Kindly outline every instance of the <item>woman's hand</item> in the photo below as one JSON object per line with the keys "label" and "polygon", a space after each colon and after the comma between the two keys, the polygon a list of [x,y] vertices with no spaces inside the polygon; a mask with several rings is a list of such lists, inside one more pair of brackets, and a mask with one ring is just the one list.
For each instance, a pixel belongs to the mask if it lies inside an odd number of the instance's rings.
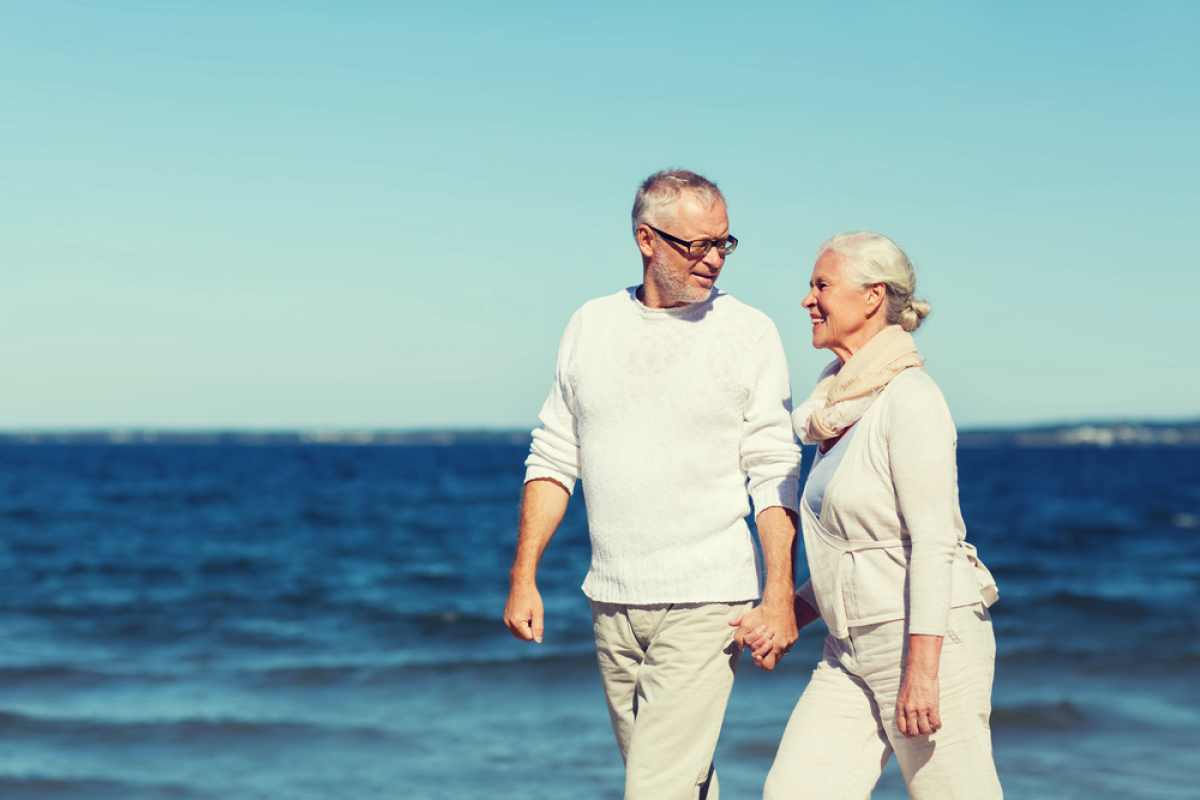
{"label": "woman's hand", "polygon": [[741,647],[750,649],[757,667],[764,668],[764,660],[774,649],[774,630],[764,624],[760,624],[751,629],[746,626],[746,618],[760,609],[756,609],[738,614],[729,624],[738,628],[735,632],[735,642]]}
{"label": "woman's hand", "polygon": [[942,727],[939,712],[940,691],[938,677],[942,637],[929,635],[913,634],[910,639],[907,663],[896,705],[896,719],[900,732],[909,739],[934,733]]}
{"label": "woman's hand", "polygon": [[774,631],[761,624],[760,626],[746,635],[743,640],[744,646],[750,650],[756,664],[761,667],[763,658],[771,652],[774,638]]}

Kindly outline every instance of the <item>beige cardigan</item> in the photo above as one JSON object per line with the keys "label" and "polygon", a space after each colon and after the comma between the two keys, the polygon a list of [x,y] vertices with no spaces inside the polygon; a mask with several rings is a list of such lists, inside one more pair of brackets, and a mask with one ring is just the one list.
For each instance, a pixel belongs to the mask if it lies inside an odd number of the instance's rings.
{"label": "beige cardigan", "polygon": [[994,581],[965,540],[966,531],[958,503],[955,426],[940,390],[925,372],[913,367],[894,378],[858,422],[858,428],[824,495],[820,519],[814,515],[801,494],[800,513],[811,579],[796,592],[820,612],[833,636],[846,639],[851,627],[908,618],[910,634],[944,635],[950,608],[982,602],[989,606],[997,598]]}

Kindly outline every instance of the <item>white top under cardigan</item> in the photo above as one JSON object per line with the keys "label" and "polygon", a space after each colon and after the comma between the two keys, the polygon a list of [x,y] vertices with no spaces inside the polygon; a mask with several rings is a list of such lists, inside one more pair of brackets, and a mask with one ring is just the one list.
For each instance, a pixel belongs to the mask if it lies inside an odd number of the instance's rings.
{"label": "white top under cardigan", "polygon": [[854,436],[857,426],[851,426],[844,434],[827,452],[823,453],[818,449],[802,492],[800,503],[806,503],[819,519],[825,492],[836,472]]}
{"label": "white top under cardigan", "polygon": [[950,608],[994,600],[994,584],[983,588],[992,579],[975,557],[974,548],[965,543],[966,530],[958,504],[955,427],[940,390],[926,372],[912,367],[895,376],[855,426],[855,433],[823,497],[819,520],[803,502],[801,518],[811,579],[796,592],[821,613],[834,637],[845,638],[850,627],[908,618],[910,634],[944,635]]}
{"label": "white top under cardigan", "polygon": [[705,302],[668,309],[647,309],[630,289],[586,303],[571,319],[561,341],[554,385],[543,408],[528,459],[526,479],[553,478],[573,492],[576,479],[583,479],[593,556],[583,590],[592,600],[628,604],[735,602],[757,598],[761,592],[760,564],[745,515],[774,505],[796,510],[800,452],[792,433],[790,385],[783,348],[775,326],[767,316],[716,289]]}

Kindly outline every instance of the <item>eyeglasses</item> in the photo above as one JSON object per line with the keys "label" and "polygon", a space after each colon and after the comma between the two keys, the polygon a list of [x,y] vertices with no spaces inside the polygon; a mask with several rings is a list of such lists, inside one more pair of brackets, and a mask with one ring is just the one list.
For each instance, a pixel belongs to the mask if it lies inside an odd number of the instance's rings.
{"label": "eyeglasses", "polygon": [[680,239],[647,224],[645,225],[661,237],[685,247],[690,257],[695,258],[703,258],[715,246],[719,247],[722,255],[726,256],[732,253],[739,243],[736,237],[730,236],[723,239],[705,240],[707,239],[688,241]]}

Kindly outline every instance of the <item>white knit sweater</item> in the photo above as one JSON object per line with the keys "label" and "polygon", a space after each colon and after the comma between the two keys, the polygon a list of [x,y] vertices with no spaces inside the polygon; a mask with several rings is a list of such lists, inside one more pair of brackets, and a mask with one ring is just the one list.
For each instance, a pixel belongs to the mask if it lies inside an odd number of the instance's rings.
{"label": "white knit sweater", "polygon": [[757,598],[762,591],[758,554],[745,521],[752,497],[756,514],[773,505],[796,510],[800,453],[790,425],[790,383],[781,341],[771,319],[716,289],[707,301],[669,309],[647,309],[630,289],[586,303],[570,320],[561,342],[553,388],[543,408],[528,459],[526,480],[553,478],[573,492],[576,479],[583,481],[592,547],[592,562],[582,590],[593,600],[629,604],[733,602]]}

